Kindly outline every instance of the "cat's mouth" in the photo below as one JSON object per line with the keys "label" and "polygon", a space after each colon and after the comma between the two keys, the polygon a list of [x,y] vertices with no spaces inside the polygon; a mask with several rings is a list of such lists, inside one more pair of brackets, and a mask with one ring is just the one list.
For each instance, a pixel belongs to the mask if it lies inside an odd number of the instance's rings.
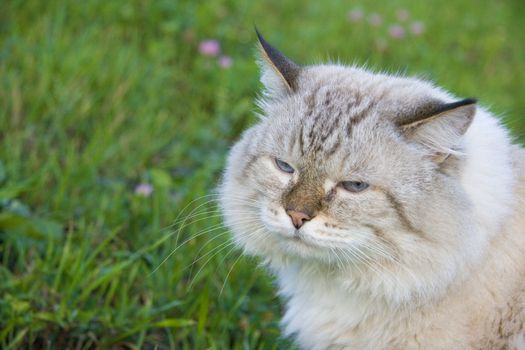
{"label": "cat's mouth", "polygon": [[300,229],[296,229],[293,234],[287,235],[279,235],[281,241],[287,248],[291,248],[314,249],[318,251],[324,247],[319,244],[311,237],[306,233]]}
{"label": "cat's mouth", "polygon": [[306,239],[304,233],[303,233],[298,229],[297,228],[294,232],[293,236],[287,239],[298,243],[307,245],[311,246],[311,245]]}

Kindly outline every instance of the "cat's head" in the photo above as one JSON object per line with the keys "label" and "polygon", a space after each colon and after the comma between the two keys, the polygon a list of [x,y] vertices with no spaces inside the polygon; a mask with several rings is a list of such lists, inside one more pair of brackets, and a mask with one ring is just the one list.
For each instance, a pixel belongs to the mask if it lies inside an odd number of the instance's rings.
{"label": "cat's head", "polygon": [[471,206],[460,184],[462,164],[462,139],[475,115],[475,99],[457,101],[445,92],[424,81],[373,73],[354,67],[335,65],[300,66],[283,55],[259,36],[264,93],[259,103],[262,111],[259,122],[248,130],[231,151],[221,187],[221,204],[226,224],[231,228],[235,240],[247,253],[264,257],[275,269],[285,265],[317,267],[329,271],[348,271],[356,280],[367,274],[369,284],[383,283],[385,288],[404,278],[403,284],[412,286],[401,292],[403,298],[420,289],[419,285],[436,281],[413,279],[414,274],[435,272],[445,279],[452,278],[469,254],[468,249],[477,249],[471,218]]}

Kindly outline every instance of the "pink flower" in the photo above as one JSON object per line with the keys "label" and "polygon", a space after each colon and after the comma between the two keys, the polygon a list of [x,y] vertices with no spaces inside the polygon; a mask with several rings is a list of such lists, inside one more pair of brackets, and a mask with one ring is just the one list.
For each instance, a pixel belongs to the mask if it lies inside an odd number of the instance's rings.
{"label": "pink flower", "polygon": [[219,57],[218,62],[219,66],[224,69],[227,69],[231,67],[233,63],[233,61],[231,57],[229,56],[223,55]]}
{"label": "pink flower", "polygon": [[423,22],[419,21],[415,22],[413,22],[411,26],[411,32],[415,35],[417,36],[423,34],[425,30],[425,27]]}
{"label": "pink flower", "polygon": [[383,22],[382,16],[376,13],[372,13],[368,18],[368,21],[371,25],[376,27],[380,26]]}
{"label": "pink flower", "polygon": [[218,41],[213,39],[208,39],[200,42],[199,47],[199,51],[202,55],[207,56],[217,56],[220,52],[220,45]]}
{"label": "pink flower", "polygon": [[137,195],[145,197],[149,197],[152,194],[153,190],[153,186],[150,184],[146,183],[142,183],[138,185],[137,185],[134,191]]}
{"label": "pink flower", "polygon": [[397,17],[399,21],[404,22],[408,20],[409,18],[409,12],[405,9],[401,9],[397,11]]}
{"label": "pink flower", "polygon": [[354,22],[358,22],[362,20],[364,16],[364,12],[360,9],[358,8],[356,8],[348,12],[347,17],[349,21]]}
{"label": "pink flower", "polygon": [[405,32],[404,28],[400,25],[398,24],[396,24],[389,27],[389,34],[392,38],[397,39],[401,39],[405,37]]}

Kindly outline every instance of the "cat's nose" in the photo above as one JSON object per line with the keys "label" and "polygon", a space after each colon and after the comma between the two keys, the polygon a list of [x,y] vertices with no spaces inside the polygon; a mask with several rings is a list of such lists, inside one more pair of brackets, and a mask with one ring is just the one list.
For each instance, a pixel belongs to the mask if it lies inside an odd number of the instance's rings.
{"label": "cat's nose", "polygon": [[290,217],[295,228],[298,229],[307,221],[311,220],[311,217],[307,214],[303,212],[290,209],[286,210],[286,212]]}

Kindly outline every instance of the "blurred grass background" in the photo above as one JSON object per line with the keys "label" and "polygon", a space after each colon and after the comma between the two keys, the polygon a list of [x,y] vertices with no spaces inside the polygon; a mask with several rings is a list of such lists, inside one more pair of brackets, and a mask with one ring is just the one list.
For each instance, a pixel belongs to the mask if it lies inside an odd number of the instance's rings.
{"label": "blurred grass background", "polygon": [[[460,96],[474,96],[504,119],[520,142],[525,135],[525,25],[525,4],[522,0],[494,1],[333,1],[309,2],[288,0],[242,1],[130,1],[2,0],[0,6],[0,347],[6,349],[89,349],[93,348],[152,349],[279,349],[292,347],[279,336],[280,306],[270,278],[252,261],[231,248],[211,197],[203,197],[216,187],[227,150],[243,129],[254,122],[254,99],[260,86],[254,56],[254,24],[279,48],[302,64],[328,60],[364,64],[373,69],[414,74],[429,78]],[[203,49],[203,39],[221,47],[218,54]]]}

